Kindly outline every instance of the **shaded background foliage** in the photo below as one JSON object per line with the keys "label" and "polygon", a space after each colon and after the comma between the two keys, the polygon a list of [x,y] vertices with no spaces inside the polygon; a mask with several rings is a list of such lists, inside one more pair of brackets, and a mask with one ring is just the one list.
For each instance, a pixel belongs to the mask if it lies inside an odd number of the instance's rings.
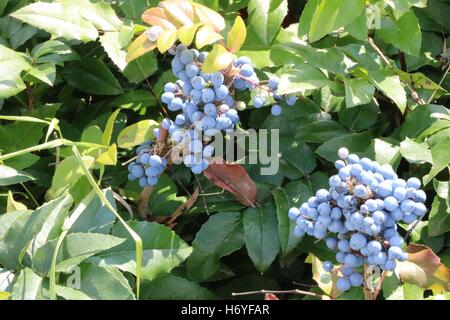
{"label": "shaded background foliage", "polygon": [[[7,0],[0,3],[0,150],[2,155],[26,149],[56,138],[59,131],[65,139],[76,141],[84,163],[92,172],[108,200],[143,240],[142,299],[194,298],[230,298],[231,292],[265,289],[300,289],[321,293],[326,290],[316,285],[313,277],[321,272],[311,259],[304,261],[310,253],[322,260],[334,258],[324,245],[305,238],[300,241],[293,236],[286,210],[305,201],[316,189],[326,186],[339,147],[344,146],[355,152],[392,165],[403,179],[413,176],[423,177],[430,212],[411,234],[411,241],[431,247],[448,269],[450,261],[449,171],[450,153],[450,115],[447,107],[450,85],[447,43],[450,27],[446,14],[450,8],[447,0],[337,1],[229,0],[197,1],[223,14],[229,30],[238,13],[247,24],[247,40],[238,54],[251,57],[262,79],[273,73],[280,76],[280,90],[286,93],[300,93],[302,97],[293,108],[284,106],[281,117],[270,116],[270,107],[254,111],[249,93],[237,97],[250,105],[241,115],[240,130],[267,128],[280,129],[280,171],[275,176],[260,176],[259,165],[244,165],[258,187],[259,208],[245,208],[231,193],[222,192],[203,177],[196,180],[184,166],[171,167],[161,178],[149,201],[147,222],[135,214],[141,190],[137,183],[127,181],[127,168],[121,164],[133,156],[133,147],[152,137],[152,130],[165,115],[159,98],[165,83],[174,79],[170,69],[170,56],[152,51],[131,62],[126,62],[126,48],[134,36],[147,28],[141,19],[142,12],[160,2],[151,0],[124,1],[49,1]],[[48,298],[52,256],[66,217],[82,212],[65,237],[56,260],[57,296],[66,299],[133,299],[136,291],[135,247],[127,232],[93,191],[79,161],[73,154],[69,144],[29,153],[2,161],[0,184],[0,292],[15,298]],[[402,283],[394,276],[384,283],[383,295],[387,300],[432,297],[442,292],[449,278],[434,278],[428,274],[425,282]],[[199,183],[203,194],[169,226],[163,226],[170,216],[191,197]],[[81,268],[81,290],[67,286],[73,265]],[[364,28],[374,9],[370,5],[380,8],[380,29]],[[355,288],[341,298],[363,299],[362,288]],[[54,16],[46,5],[59,5]],[[7,116],[33,117],[28,121]],[[37,20],[46,16],[45,26]],[[339,19],[329,19],[333,12]]]}

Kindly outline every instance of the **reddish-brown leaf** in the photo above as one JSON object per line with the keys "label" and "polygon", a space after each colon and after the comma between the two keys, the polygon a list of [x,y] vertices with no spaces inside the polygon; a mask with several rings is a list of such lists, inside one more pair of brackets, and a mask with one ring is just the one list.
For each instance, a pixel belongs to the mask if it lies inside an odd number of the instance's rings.
{"label": "reddish-brown leaf", "polygon": [[169,21],[168,17],[167,17],[163,8],[158,7],[154,7],[147,10],[142,14],[142,20],[146,23],[150,25],[156,25],[161,27],[164,29],[172,30],[176,30],[177,29],[175,25]]}
{"label": "reddish-brown leaf", "polygon": [[264,299],[265,300],[279,300],[279,299],[275,294],[271,293],[266,293]]}
{"label": "reddish-brown leaf", "polygon": [[239,202],[248,207],[255,207],[257,203],[257,190],[254,182],[243,167],[237,164],[231,164],[225,163],[222,158],[217,158],[212,161],[204,172],[205,177],[213,184],[234,194]]}
{"label": "reddish-brown leaf", "polygon": [[428,247],[424,245],[414,244],[410,244],[407,249],[408,255],[408,261],[403,262],[399,262],[396,270],[403,281],[417,285],[423,288],[431,289],[436,293],[446,291],[450,291],[450,270],[445,265],[441,263],[440,258]]}

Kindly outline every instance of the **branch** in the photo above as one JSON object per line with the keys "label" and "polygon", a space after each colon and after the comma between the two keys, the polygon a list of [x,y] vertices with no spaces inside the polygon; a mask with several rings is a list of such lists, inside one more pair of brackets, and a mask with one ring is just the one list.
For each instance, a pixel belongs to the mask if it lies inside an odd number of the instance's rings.
{"label": "branch", "polygon": [[[372,38],[368,37],[368,42],[370,45],[382,59],[389,67],[394,68],[396,67],[391,63],[391,62],[376,44]],[[411,96],[415,102],[416,101],[419,104],[423,105],[426,104],[426,103],[413,88],[408,83],[404,82],[404,84],[410,91]]]}
{"label": "branch", "polygon": [[326,296],[318,294],[312,292],[304,291],[298,289],[288,290],[267,290],[263,289],[258,291],[238,292],[236,293],[234,292],[233,291],[232,296],[241,296],[257,294],[265,294],[269,293],[276,294],[294,294],[311,296],[318,297],[322,299],[326,297]]}
{"label": "branch", "polygon": [[148,218],[148,214],[147,216],[148,210],[148,204],[152,193],[154,189],[153,187],[145,187],[141,193],[140,202],[139,200],[138,209],[138,214],[142,219],[147,220]]}
{"label": "branch", "polygon": [[[439,83],[438,84],[440,87],[448,74],[450,70],[450,64],[449,64],[446,70]],[[429,104],[431,103],[435,95],[438,90],[438,88],[436,88],[433,92],[431,96],[427,102]]]}

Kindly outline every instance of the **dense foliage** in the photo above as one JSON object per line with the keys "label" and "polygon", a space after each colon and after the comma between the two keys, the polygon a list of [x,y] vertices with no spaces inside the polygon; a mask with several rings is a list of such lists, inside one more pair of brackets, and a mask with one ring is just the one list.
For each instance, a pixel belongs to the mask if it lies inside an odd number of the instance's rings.
{"label": "dense foliage", "polygon": [[[450,32],[448,0],[207,0],[193,2],[181,0],[4,0],[0,2],[0,299],[226,299],[239,292],[300,289],[277,298],[305,299],[450,299],[450,114],[448,107],[450,56],[447,45]],[[217,160],[211,137],[215,135],[244,152],[225,164]],[[252,147],[231,138],[232,129],[239,133],[271,132]],[[168,156],[188,136],[187,153],[178,164]],[[263,175],[271,152],[280,163],[276,174]],[[252,164],[250,160],[269,143],[269,155]],[[380,266],[380,274],[371,275],[367,266]],[[259,294],[243,294],[235,298],[264,298]],[[270,150],[270,138],[280,139]]]}

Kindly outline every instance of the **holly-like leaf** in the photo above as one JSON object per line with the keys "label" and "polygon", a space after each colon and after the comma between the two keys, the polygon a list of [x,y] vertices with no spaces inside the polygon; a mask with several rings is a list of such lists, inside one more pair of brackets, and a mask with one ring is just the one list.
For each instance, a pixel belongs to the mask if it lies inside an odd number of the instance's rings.
{"label": "holly-like leaf", "polygon": [[234,194],[239,201],[240,202],[248,207],[255,207],[258,199],[257,194],[256,186],[254,182],[243,167],[237,164],[229,164],[219,160],[214,161],[216,162],[212,162],[204,172],[205,177],[211,182],[217,186]]}

